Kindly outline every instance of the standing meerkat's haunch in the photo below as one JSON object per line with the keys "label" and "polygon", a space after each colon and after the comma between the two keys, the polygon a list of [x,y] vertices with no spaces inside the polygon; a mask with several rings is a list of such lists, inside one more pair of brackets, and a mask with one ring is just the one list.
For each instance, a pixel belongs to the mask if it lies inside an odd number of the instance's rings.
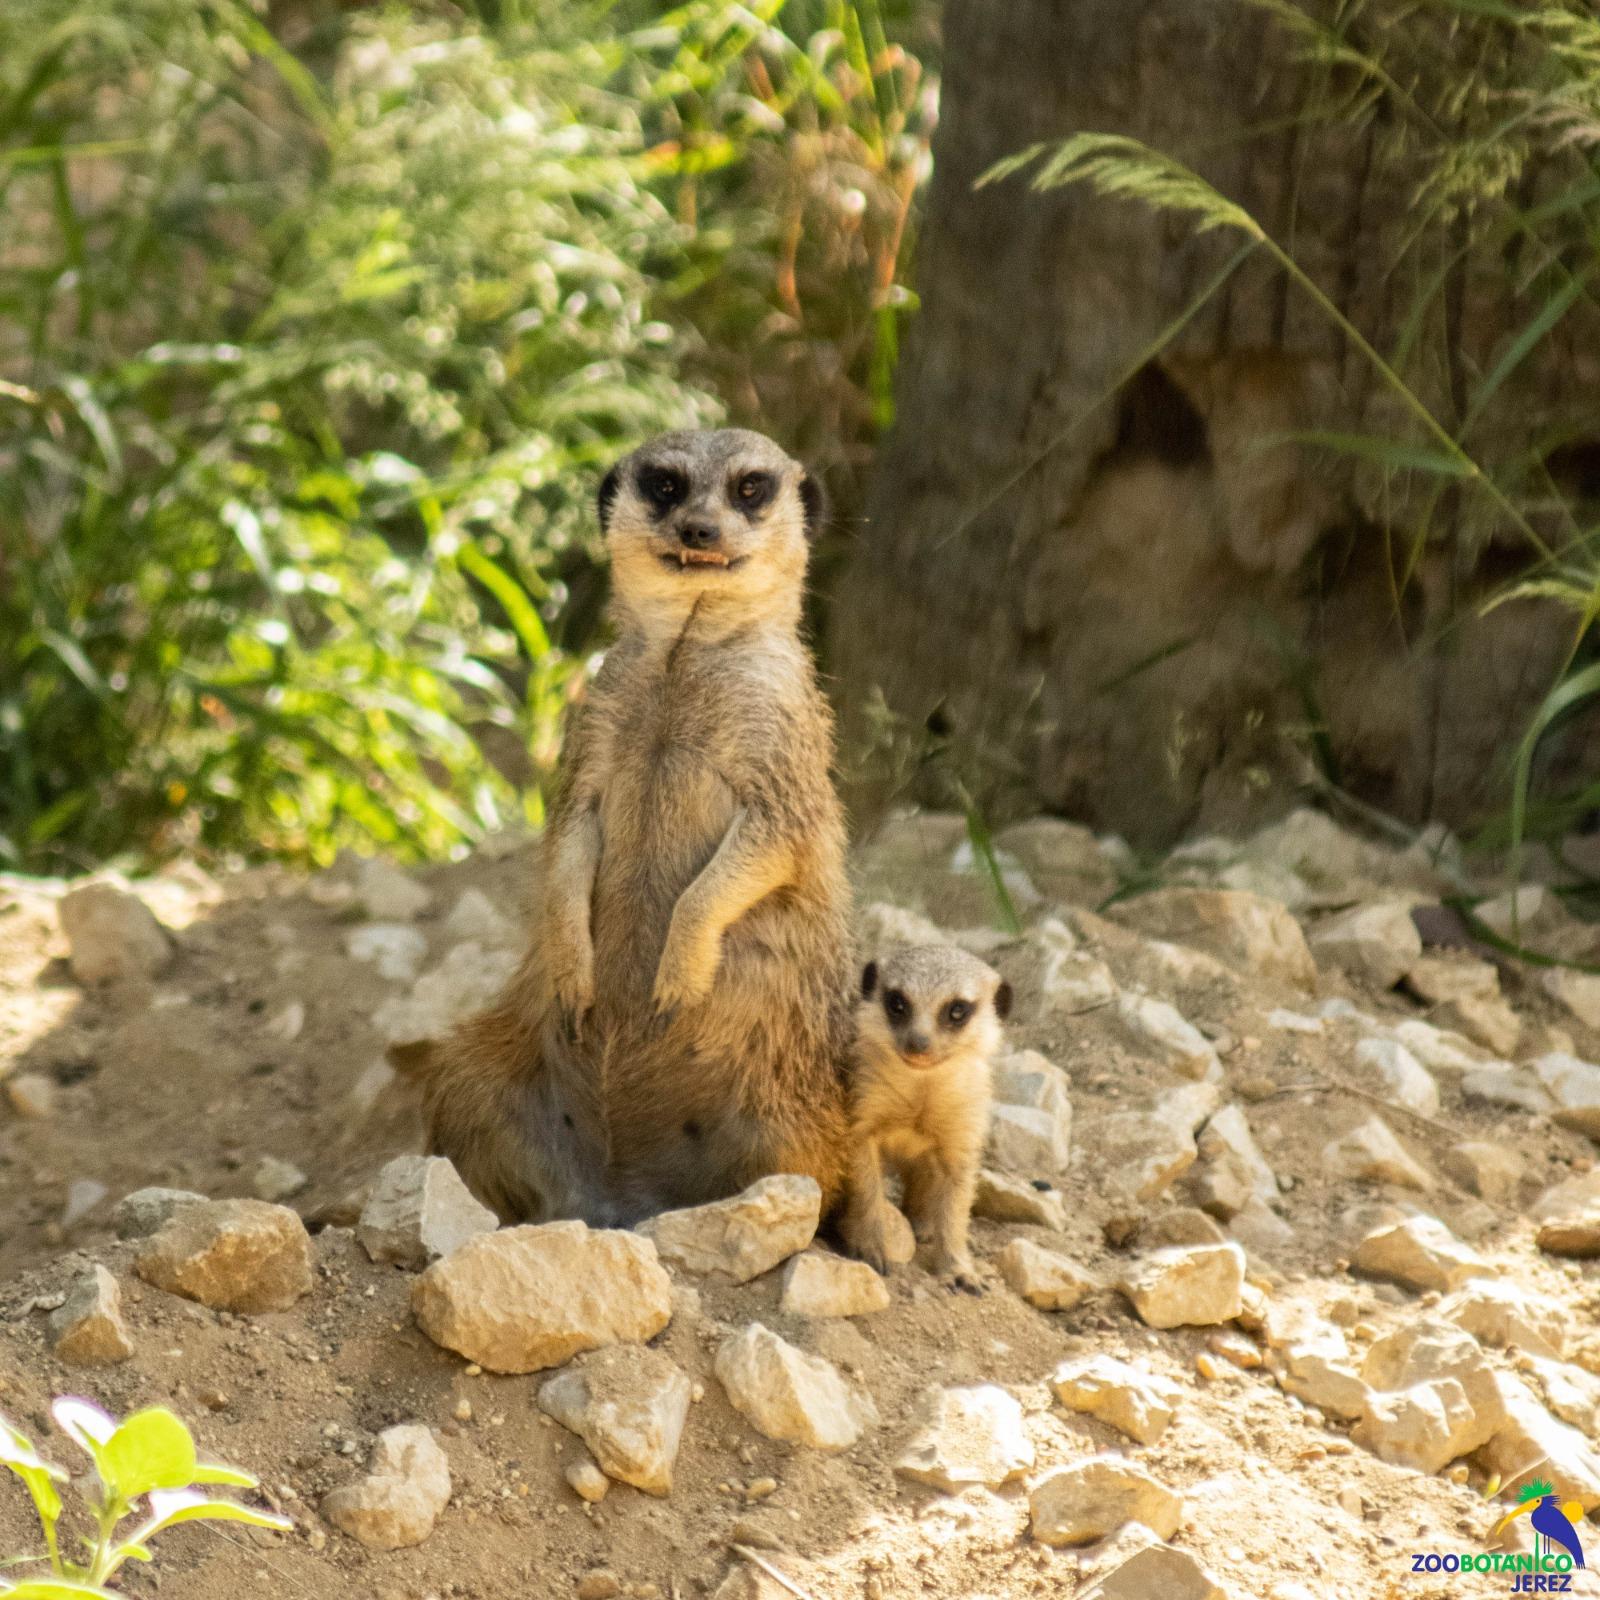
{"label": "standing meerkat's haunch", "polygon": [[506,1218],[577,1217],[607,1225],[726,1195],[771,1172],[813,1175],[829,1207],[841,1189],[846,1152],[842,1066],[850,1045],[852,981],[844,818],[831,779],[832,723],[799,628],[808,548],[822,515],[822,495],[802,467],[759,433],[725,430],[665,434],[639,449],[606,475],[598,502],[612,567],[616,638],[567,733],[558,793],[543,842],[543,899],[527,956],[502,999],[435,1050],[421,1068],[432,1149],[451,1158],[470,1187]]}

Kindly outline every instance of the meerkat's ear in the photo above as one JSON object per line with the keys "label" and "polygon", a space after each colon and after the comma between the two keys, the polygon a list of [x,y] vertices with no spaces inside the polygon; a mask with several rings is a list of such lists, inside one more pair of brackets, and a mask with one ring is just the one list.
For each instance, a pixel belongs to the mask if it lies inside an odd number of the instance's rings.
{"label": "meerkat's ear", "polygon": [[1013,994],[1011,985],[1006,981],[1002,981],[998,986],[994,994],[993,1003],[996,1014],[1002,1021],[1008,1017],[1012,1008]]}
{"label": "meerkat's ear", "polygon": [[805,536],[809,542],[815,542],[826,523],[828,515],[828,506],[826,493],[819,481],[808,471],[803,471],[798,486],[798,491],[805,517]]}
{"label": "meerkat's ear", "polygon": [[611,510],[620,487],[619,467],[613,466],[606,474],[600,485],[597,498],[599,520],[602,532],[607,531]]}
{"label": "meerkat's ear", "polygon": [[878,970],[876,961],[869,961],[865,966],[862,975],[862,992],[863,998],[870,998],[876,989],[878,976]]}

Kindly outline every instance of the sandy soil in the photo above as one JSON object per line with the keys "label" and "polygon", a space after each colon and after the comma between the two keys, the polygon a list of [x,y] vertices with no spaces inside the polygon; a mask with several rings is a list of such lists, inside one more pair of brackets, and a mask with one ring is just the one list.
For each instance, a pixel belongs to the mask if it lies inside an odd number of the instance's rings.
{"label": "sandy soil", "polygon": [[[702,1386],[666,1501],[617,1485],[601,1506],[584,1506],[561,1478],[578,1442],[535,1409],[536,1377],[475,1376],[412,1325],[408,1274],[371,1264],[338,1219],[388,1155],[416,1147],[416,1121],[402,1086],[384,1083],[374,1011],[401,987],[345,953],[358,916],[343,870],[312,881],[265,869],[214,882],[191,871],[139,886],[178,939],[177,959],[157,980],[86,992],[71,978],[53,907],[59,885],[0,880],[0,1077],[42,1073],[56,1085],[52,1115],[24,1120],[0,1103],[0,1408],[43,1442],[52,1394],[85,1393],[116,1411],[165,1402],[191,1421],[207,1453],[257,1472],[267,1500],[296,1519],[291,1536],[192,1527],[165,1535],[154,1567],[129,1570],[126,1590],[178,1600],[350,1595],[385,1600],[566,1594],[599,1567],[634,1597],[708,1592],[745,1567],[752,1595],[994,1597],[1076,1593],[1113,1559],[1104,1550],[1053,1551],[1028,1538],[1027,1483],[948,1496],[899,1480],[891,1468],[907,1408],[927,1383],[1000,1382],[1022,1400],[1041,1471],[1097,1449],[1124,1450],[1187,1497],[1188,1516],[1174,1543],[1197,1554],[1233,1597],[1415,1597],[1509,1592],[1509,1579],[1412,1575],[1410,1550],[1479,1550],[1497,1514],[1477,1466],[1432,1480],[1382,1463],[1351,1443],[1346,1426],[1285,1395],[1268,1372],[1203,1360],[1212,1330],[1151,1331],[1111,1292],[1058,1315],[1033,1310],[994,1278],[983,1298],[948,1294],[916,1267],[893,1276],[891,1309],[865,1319],[807,1322],[778,1312],[776,1273],[741,1287],[684,1288],[660,1345]],[[1371,993],[1326,964],[1312,993],[1205,957],[1179,962],[1118,922],[1091,914],[1108,884],[1053,881],[1023,909],[1029,927],[1062,914],[1122,987],[1169,999],[1217,1045],[1226,1083],[1285,1188],[1277,1208],[1289,1237],[1251,1250],[1251,1269],[1276,1303],[1296,1302],[1367,1341],[1419,1313],[1418,1297],[1350,1274],[1352,1246],[1377,1219],[1420,1206],[1441,1218],[1513,1283],[1564,1304],[1578,1337],[1569,1359],[1600,1373],[1596,1268],[1540,1254],[1526,1213],[1540,1190],[1594,1165],[1590,1140],[1531,1114],[1469,1104],[1443,1072],[1439,1114],[1381,1113],[1413,1154],[1436,1172],[1445,1148],[1466,1137],[1501,1142],[1522,1166],[1517,1193],[1492,1204],[1442,1178],[1427,1196],[1329,1177],[1320,1152],[1329,1138],[1373,1114],[1383,1088],[1352,1055],[1369,1025],[1343,1020],[1312,1036],[1268,1023],[1274,1007],[1306,1013],[1341,995],[1381,1022],[1427,1013],[1400,992]],[[317,1229],[318,1287],[291,1312],[251,1318],[215,1312],[142,1286],[105,1220],[115,1198],[146,1183],[245,1196],[263,1156],[292,1161],[309,1181],[290,1201]],[[754,1318],[836,1363],[872,1391],[884,1423],[851,1450],[832,1456],[763,1439],[729,1407],[710,1368],[720,1337]],[[1012,1044],[1042,1051],[1070,1074],[1079,1129],[1101,1113],[1152,1103],[1184,1081],[1103,1010],[1067,1018],[1040,1004],[1041,941],[1035,935],[999,943],[990,957],[1019,991]],[[455,1495],[431,1538],[419,1548],[378,1555],[331,1529],[316,1513],[323,1492],[357,1475],[378,1430],[413,1419],[434,1427],[449,1456]],[[1094,1351],[1137,1359],[1183,1388],[1184,1405],[1160,1442],[1145,1448],[1052,1402],[1045,1379],[1063,1357]],[[952,869],[949,833],[908,827],[862,853],[863,899],[890,899],[958,930],[983,922],[989,903],[980,877]],[[1067,1231],[976,1223],[979,1262],[1022,1233],[1109,1275],[1127,1252],[1127,1206],[1111,1199],[1097,1150],[1080,1142],[1066,1189]],[[66,1368],[49,1352],[45,1311],[89,1259],[117,1273],[137,1353],[114,1368]],[[519,920],[527,852],[504,849],[418,874],[434,901],[418,922],[435,962],[450,948],[446,915],[470,887]],[[1558,1046],[1600,1060],[1600,1042],[1511,962],[1500,978],[1523,1023],[1518,1060]],[[29,1540],[22,1495],[0,1482],[0,1556]],[[797,1586],[788,1592],[732,1553],[733,1543],[756,1547]],[[106,1196],[66,1227],[71,1184],[103,1184]],[[1146,1209],[1145,1220],[1184,1204],[1197,1167]],[[767,1476],[778,1488],[758,1500],[745,1486]]]}

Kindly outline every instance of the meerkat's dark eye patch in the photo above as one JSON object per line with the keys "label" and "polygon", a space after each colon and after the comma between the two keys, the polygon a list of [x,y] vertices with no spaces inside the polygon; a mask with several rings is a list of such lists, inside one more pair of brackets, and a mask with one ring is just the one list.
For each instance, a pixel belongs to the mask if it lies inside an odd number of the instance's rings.
{"label": "meerkat's dark eye patch", "polygon": [[777,481],[772,474],[761,471],[748,471],[734,479],[731,492],[731,499],[736,508],[748,514],[752,514],[762,509],[771,502],[777,490]]}
{"label": "meerkat's dark eye patch", "polygon": [[1002,1020],[1008,1017],[1012,1008],[1013,1000],[1013,991],[1009,982],[1003,981],[998,985],[993,999],[993,1003],[996,1014]]}
{"label": "meerkat's dark eye patch", "polygon": [[948,1028],[958,1029],[965,1025],[971,1016],[974,1008],[970,1002],[960,999],[956,999],[949,1002],[944,1008],[941,1019]]}
{"label": "meerkat's dark eye patch", "polygon": [[675,469],[651,465],[641,467],[636,480],[639,493],[658,513],[663,513],[681,502],[687,495],[687,482],[683,474]]}
{"label": "meerkat's dark eye patch", "polygon": [[876,988],[878,977],[878,970],[876,961],[869,961],[864,967],[862,975],[862,994],[864,998],[870,998]]}
{"label": "meerkat's dark eye patch", "polygon": [[900,1021],[910,1015],[911,1007],[905,993],[896,989],[890,989],[885,991],[884,1004],[886,1013],[891,1020]]}

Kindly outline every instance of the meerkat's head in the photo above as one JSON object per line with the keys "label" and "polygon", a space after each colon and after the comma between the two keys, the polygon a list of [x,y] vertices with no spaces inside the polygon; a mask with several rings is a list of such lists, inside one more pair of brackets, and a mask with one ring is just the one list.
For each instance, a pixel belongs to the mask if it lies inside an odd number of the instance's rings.
{"label": "meerkat's head", "polygon": [[981,960],[954,946],[900,946],[864,968],[857,1026],[863,1043],[894,1054],[913,1069],[932,1069],[959,1055],[989,1057],[998,1050],[1012,999],[1011,986]]}
{"label": "meerkat's head", "polygon": [[697,606],[746,620],[797,621],[808,552],[824,518],[824,496],[816,481],[769,438],[745,429],[669,432],[648,442],[610,469],[599,490],[599,515],[612,561],[614,589],[623,606],[640,618],[658,617],[673,625]]}

